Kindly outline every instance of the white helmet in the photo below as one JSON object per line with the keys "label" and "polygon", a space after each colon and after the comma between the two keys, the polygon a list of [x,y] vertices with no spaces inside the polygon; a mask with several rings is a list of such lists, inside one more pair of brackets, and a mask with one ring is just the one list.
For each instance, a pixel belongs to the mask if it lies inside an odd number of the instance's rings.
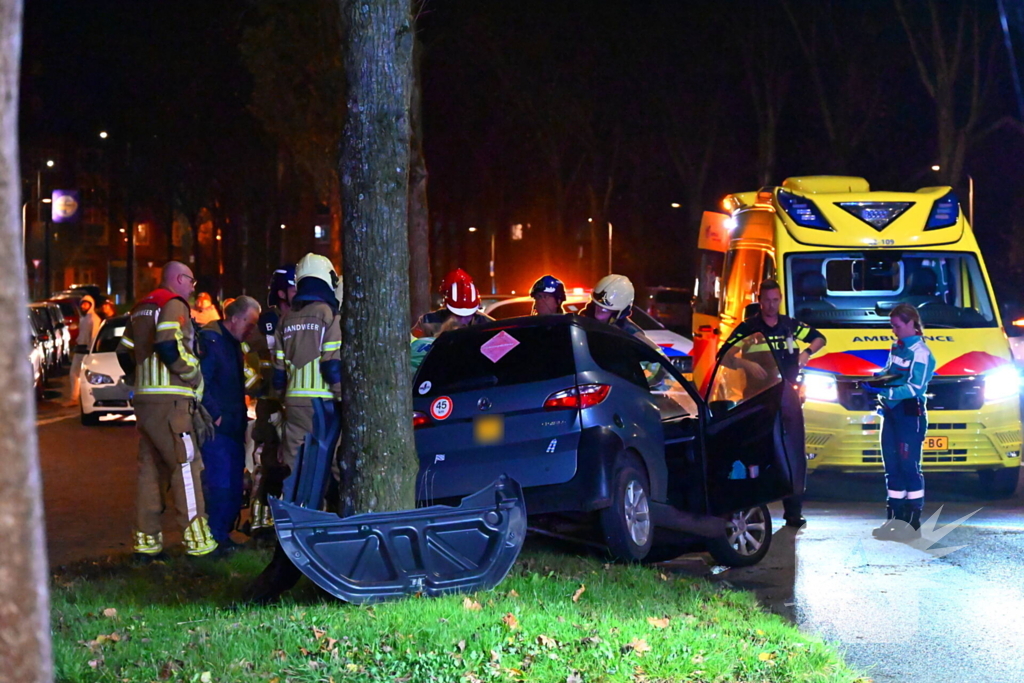
{"label": "white helmet", "polygon": [[615,274],[610,274],[598,281],[593,290],[591,300],[595,304],[617,313],[623,312],[632,305],[634,298],[634,288],[631,282],[626,276]]}
{"label": "white helmet", "polygon": [[344,286],[343,285],[343,278],[340,274],[337,277],[337,284],[335,288],[335,296],[337,300],[339,307],[343,301]]}
{"label": "white helmet", "polygon": [[303,279],[307,277],[315,277],[323,281],[333,290],[339,285],[340,279],[331,261],[325,256],[312,253],[308,253],[296,264],[295,271],[295,278],[296,286]]}

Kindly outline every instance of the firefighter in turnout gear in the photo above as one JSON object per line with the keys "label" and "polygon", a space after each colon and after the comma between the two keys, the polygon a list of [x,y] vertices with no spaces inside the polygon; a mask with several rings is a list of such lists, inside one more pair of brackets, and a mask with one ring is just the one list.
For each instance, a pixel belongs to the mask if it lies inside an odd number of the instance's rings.
{"label": "firefighter in turnout gear", "polygon": [[878,376],[884,378],[884,386],[877,386],[873,383],[862,383],[862,390],[877,395],[882,422],[880,437],[887,492],[887,521],[873,531],[873,535],[881,540],[912,540],[920,537],[920,519],[924,503],[924,480],[922,472],[922,448],[928,425],[926,406],[927,387],[935,372],[935,358],[923,340],[923,329],[918,311],[912,304],[902,303],[895,306],[890,313],[891,326],[897,340],[891,347],[886,367]]}
{"label": "firefighter in turnout gear", "polygon": [[[769,279],[760,283],[757,312],[749,315],[734,331],[731,338],[748,336],[759,331],[766,342],[756,346],[750,338],[740,344],[741,362],[746,361],[745,369],[754,380],[764,380],[767,376],[763,363],[757,363],[756,354],[771,354],[785,381],[795,384],[800,371],[812,356],[825,346],[827,338],[814,328],[778,312],[782,299],[781,288],[776,281]],[[807,523],[802,514],[802,493],[783,499],[784,515],[787,526],[799,528]],[[798,341],[808,345],[802,351],[799,347]]]}
{"label": "firefighter in turnout gear", "polygon": [[252,433],[254,445],[253,457],[256,464],[250,510],[250,535],[258,539],[272,534],[273,521],[266,495],[280,496],[282,484],[286,474],[280,460],[281,436],[284,412],[280,394],[273,387],[273,353],[276,343],[275,335],[282,318],[292,310],[292,301],[296,294],[295,266],[287,263],[274,271],[268,288],[267,307],[261,315],[257,327],[247,341],[258,358],[262,377],[256,395],[256,419]]}
{"label": "firefighter in turnout gear", "polygon": [[273,386],[284,396],[285,420],[281,460],[290,471],[300,446],[312,428],[313,411],[311,399],[340,400],[342,371],[341,366],[341,332],[338,314],[341,281],[329,259],[315,254],[307,254],[296,266],[295,276],[297,288],[291,311],[282,318],[275,334]]}
{"label": "firefighter in turnout gear", "polygon": [[162,552],[161,514],[164,507],[164,493],[170,484],[179,526],[183,529],[186,552],[192,556],[206,555],[216,550],[217,544],[210,532],[205,511],[201,479],[203,462],[193,427],[193,416],[203,392],[203,379],[195,348],[195,332],[187,299],[196,284],[189,266],[172,260],[163,267],[161,286],[135,304],[117,352],[118,359],[127,377],[134,377],[134,405],[139,434],[137,512],[134,552],[152,557]]}
{"label": "firefighter in turnout gear", "polygon": [[425,313],[415,322],[411,333],[413,337],[436,337],[441,333],[442,328],[449,319],[455,318],[459,327],[480,324],[493,321],[492,317],[480,312],[480,296],[473,280],[467,272],[459,268],[448,273],[442,282],[440,291],[444,298],[444,306],[436,310]]}

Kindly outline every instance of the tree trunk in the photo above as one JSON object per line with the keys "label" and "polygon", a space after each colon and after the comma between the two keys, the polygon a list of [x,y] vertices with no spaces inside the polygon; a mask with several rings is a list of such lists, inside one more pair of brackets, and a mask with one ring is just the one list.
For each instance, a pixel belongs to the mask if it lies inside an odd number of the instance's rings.
{"label": "tree trunk", "polygon": [[418,466],[413,438],[409,353],[409,310],[408,187],[410,152],[410,127],[409,112],[412,83],[413,28],[409,0],[341,0],[341,9],[347,25],[345,67],[348,83],[348,114],[343,131],[343,147],[340,171],[345,212],[344,249],[345,293],[343,311],[344,410],[341,463],[344,479],[342,505],[359,513],[414,508],[414,484]]}
{"label": "tree trunk", "polygon": [[332,263],[341,265],[342,259],[342,237],[343,211],[340,190],[340,182],[336,173],[332,173],[330,177],[330,186],[329,205],[331,222],[330,231],[330,249],[329,256]]}
{"label": "tree trunk", "polygon": [[411,97],[411,129],[412,137],[410,154],[409,193],[410,307],[410,325],[421,315],[431,309],[430,291],[431,287],[429,217],[427,191],[428,174],[423,153],[421,97],[422,91],[421,71],[422,51],[420,42],[417,38],[414,45],[414,79]]}
{"label": "tree trunk", "polygon": [[0,667],[0,680],[35,683],[52,680],[48,593],[48,572],[45,548],[41,488],[35,424],[35,400],[31,373],[27,359],[29,332],[25,313],[27,304],[26,279],[20,210],[18,132],[19,67],[21,51],[22,0],[0,0],[0,307],[5,319],[0,328],[0,345],[5,351],[0,373],[0,463]]}

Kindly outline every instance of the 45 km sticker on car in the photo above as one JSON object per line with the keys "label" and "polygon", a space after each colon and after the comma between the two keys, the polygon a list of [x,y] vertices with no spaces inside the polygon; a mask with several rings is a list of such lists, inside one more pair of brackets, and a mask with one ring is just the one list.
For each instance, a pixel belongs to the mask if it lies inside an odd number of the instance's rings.
{"label": "45 km sticker on car", "polygon": [[430,415],[436,420],[444,420],[451,415],[453,408],[453,402],[448,396],[442,396],[433,400],[430,405]]}

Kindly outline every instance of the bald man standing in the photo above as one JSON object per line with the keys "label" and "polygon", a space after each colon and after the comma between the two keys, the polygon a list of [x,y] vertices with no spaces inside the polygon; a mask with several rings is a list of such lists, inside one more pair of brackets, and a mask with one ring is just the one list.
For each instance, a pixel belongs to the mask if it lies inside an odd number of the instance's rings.
{"label": "bald man standing", "polygon": [[169,481],[177,513],[177,522],[184,531],[184,543],[188,556],[206,555],[218,548],[208,526],[200,477],[203,467],[199,445],[194,438],[192,417],[203,391],[203,380],[195,348],[195,330],[187,300],[196,284],[190,267],[172,260],[163,267],[161,286],[139,301],[134,307],[117,351],[119,361],[127,377],[134,376],[134,405],[140,439],[138,458],[137,518],[133,552],[150,558],[163,551],[162,526],[163,494]]}

